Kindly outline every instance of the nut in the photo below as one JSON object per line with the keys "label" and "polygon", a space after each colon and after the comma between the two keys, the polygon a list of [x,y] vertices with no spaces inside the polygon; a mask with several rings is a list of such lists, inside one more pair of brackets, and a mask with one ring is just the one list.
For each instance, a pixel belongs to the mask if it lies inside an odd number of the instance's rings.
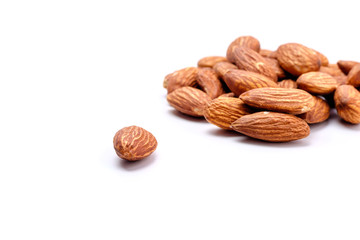
{"label": "nut", "polygon": [[182,87],[186,86],[195,87],[197,86],[197,80],[198,68],[194,67],[188,67],[176,71],[170,74],[166,75],[164,81],[163,85],[167,87],[168,93],[170,93],[175,90]]}
{"label": "nut", "polygon": [[334,96],[335,106],[338,114],[341,118],[347,122],[354,124],[359,124],[360,122],[360,93],[353,86],[349,85],[340,85],[336,90]]}
{"label": "nut", "polygon": [[297,88],[297,84],[296,81],[289,79],[285,79],[283,80],[279,82],[278,81],[278,86],[284,88],[292,88],[296,89]]}
{"label": "nut", "polygon": [[211,99],[213,99],[223,94],[224,92],[223,87],[222,89],[222,84],[218,78],[218,77],[214,69],[206,67],[207,68],[199,68],[198,73],[198,77],[197,81],[199,86],[209,95]]}
{"label": "nut", "polygon": [[339,60],[337,63],[337,64],[339,67],[343,72],[343,73],[347,75],[354,66],[360,62],[354,61],[349,61],[343,60]]}
{"label": "nut", "polygon": [[157,146],[157,141],[155,137],[151,133],[144,129],[140,127],[136,126],[131,126],[120,129],[116,134],[113,139],[113,144],[117,155],[121,158],[130,161],[136,161],[144,158],[150,155],[156,150]]}
{"label": "nut", "polygon": [[318,94],[323,95],[328,94],[334,91],[338,85],[338,84],[335,78],[330,75],[326,73],[320,72],[309,72],[301,75],[296,81],[298,88],[305,90],[313,94]]}
{"label": "nut", "polygon": [[235,65],[231,63],[227,62],[218,62],[220,63],[216,63],[213,67],[213,68],[218,76],[222,79],[225,74],[225,73],[231,69],[237,69],[239,68]]}
{"label": "nut", "polygon": [[298,116],[303,119],[309,124],[313,124],[322,122],[328,119],[330,115],[330,107],[328,103],[323,99],[317,96],[313,96],[315,103],[314,107],[312,107],[310,111],[307,112],[300,115]]}
{"label": "nut", "polygon": [[223,62],[228,62],[227,58],[226,57],[218,56],[207,56],[209,57],[205,57],[199,60],[197,65],[199,66],[197,67],[213,67],[216,63]]}
{"label": "nut", "polygon": [[359,87],[360,85],[360,63],[353,66],[353,67],[348,74],[348,79],[347,84],[352,85],[356,87]]}
{"label": "nut", "polygon": [[229,46],[227,50],[226,56],[229,61],[234,63],[234,58],[233,52],[235,48],[240,46],[247,47],[257,52],[261,51],[260,50],[260,42],[255,38],[251,36],[243,36],[236,38]]}

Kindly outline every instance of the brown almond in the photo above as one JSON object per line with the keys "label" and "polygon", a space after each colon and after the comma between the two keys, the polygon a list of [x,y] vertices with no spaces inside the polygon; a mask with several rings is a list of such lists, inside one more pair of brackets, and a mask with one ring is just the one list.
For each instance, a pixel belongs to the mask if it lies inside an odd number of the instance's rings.
{"label": "brown almond", "polygon": [[301,75],[297,80],[297,84],[298,88],[305,90],[313,94],[317,94],[324,95],[328,94],[334,91],[338,85],[338,84],[335,78],[328,74],[321,72],[309,72]]}
{"label": "brown almond", "polygon": [[234,98],[235,96],[235,94],[231,92],[227,93],[225,93],[219,96],[218,98],[223,98],[221,97],[228,98],[229,97]]}
{"label": "brown almond", "polygon": [[257,52],[247,47],[234,47],[233,50],[233,56],[234,62],[238,68],[244,70],[253,72],[261,74],[266,76],[274,80],[275,81],[277,81],[277,74],[274,69],[273,64],[268,61],[264,58]]}
{"label": "brown almond", "polygon": [[340,85],[336,90],[334,96],[335,106],[338,114],[341,118],[347,122],[354,124],[359,124],[360,122],[360,94],[358,90],[351,85]]}
{"label": "brown almond", "polygon": [[285,79],[283,80],[279,82],[278,81],[278,86],[284,88],[291,88],[296,89],[297,87],[297,85],[296,81],[295,81],[291,79]]}
{"label": "brown almond", "polygon": [[214,69],[206,67],[207,68],[199,68],[198,73],[198,77],[197,82],[198,80],[198,85],[209,95],[211,99],[217,98],[219,96],[224,93],[224,92],[221,81],[219,79]]}
{"label": "brown almond", "polygon": [[186,86],[195,87],[197,86],[197,82],[198,68],[196,67],[188,67],[176,71],[172,73],[167,75],[164,80],[164,86],[166,86],[169,94],[170,93],[179,88]]}
{"label": "brown almond", "polygon": [[233,50],[237,47],[241,46],[243,47],[247,47],[257,52],[261,51],[260,50],[260,43],[257,39],[252,36],[243,36],[236,38],[228,47],[226,56],[229,61],[234,63],[233,52]]}
{"label": "brown almond", "polygon": [[209,103],[205,109],[204,114],[205,119],[209,122],[221,128],[231,130],[230,126],[233,122],[242,116],[249,114],[253,112],[242,100],[238,98],[228,97],[220,97],[209,102]]}
{"label": "brown almond", "polygon": [[218,56],[207,56],[209,57],[205,57],[199,60],[197,64],[199,68],[200,67],[210,67],[212,68],[216,63],[223,62],[228,62],[227,58],[226,57]]}
{"label": "brown almond", "polygon": [[304,73],[314,71],[318,71],[321,65],[321,61],[317,52],[312,49],[300,44],[296,43],[288,43],[280,46],[277,50],[277,59],[281,67],[286,71],[292,74],[292,75],[299,76]]}
{"label": "brown almond", "polygon": [[348,74],[348,79],[347,83],[350,85],[353,85],[355,87],[359,87],[360,85],[360,63],[353,66],[353,67]]}
{"label": "brown almond", "polygon": [[338,84],[339,85],[343,85],[347,84],[348,78],[346,75],[341,75],[343,76],[336,76],[334,77]]}
{"label": "brown almond", "polygon": [[198,89],[191,87],[183,87],[175,90],[167,95],[167,100],[172,107],[181,112],[188,115],[196,117],[202,117],[205,108],[208,103],[211,99],[206,93]]}
{"label": "brown almond", "polygon": [[359,64],[359,62],[355,61],[339,60],[337,63],[337,64],[343,73],[347,75],[353,67],[357,64]]}
{"label": "brown almond", "polygon": [[315,103],[315,104],[311,109],[311,110],[307,112],[300,115],[298,116],[303,119],[309,124],[313,124],[322,122],[328,119],[330,115],[330,107],[328,103],[323,99],[317,96],[313,96]]}
{"label": "brown almond", "polygon": [[235,65],[229,62],[218,62],[220,63],[216,63],[213,67],[213,68],[218,76],[221,78],[223,78],[224,74],[231,69],[237,69],[239,68]]}
{"label": "brown almond", "polygon": [[286,76],[286,74],[279,64],[277,60],[278,59],[272,58],[265,58],[266,61],[269,62],[277,76],[277,79],[284,79]]}
{"label": "brown almond", "polygon": [[317,54],[321,62],[321,66],[328,66],[329,64],[328,58],[323,54],[313,49]]}
{"label": "brown almond", "polygon": [[131,126],[120,129],[116,134],[113,139],[113,143],[116,153],[120,158],[131,161],[136,161],[144,158],[148,156],[156,150],[157,146],[157,141],[155,137],[151,133],[144,129],[140,127],[136,126]]}
{"label": "brown almond", "polygon": [[319,70],[321,72],[326,73],[334,77],[339,76],[345,76],[345,75],[340,68],[339,68],[337,64],[330,64],[327,66],[321,66]]}
{"label": "brown almond", "polygon": [[223,78],[226,84],[233,93],[237,96],[251,89],[257,88],[268,87],[277,87],[277,83],[276,83],[271,79],[261,74],[256,73],[242,70],[235,69],[231,69],[225,73],[224,78]]}
{"label": "brown almond", "polygon": [[261,109],[292,114],[300,114],[311,110],[315,103],[312,95],[305,91],[299,89],[281,88],[271,88],[268,87],[264,88],[258,88],[247,91],[240,95],[240,99],[250,106]]}
{"label": "brown almond", "polygon": [[271,54],[272,56],[273,51],[272,50],[264,49],[260,49],[259,53],[262,57],[269,58],[270,58]]}
{"label": "brown almond", "polygon": [[283,113],[271,112],[264,111],[242,116],[231,125],[232,129],[250,137],[266,141],[275,142],[286,142],[301,139],[307,137],[310,133],[310,129],[307,123],[303,120],[293,115]]}

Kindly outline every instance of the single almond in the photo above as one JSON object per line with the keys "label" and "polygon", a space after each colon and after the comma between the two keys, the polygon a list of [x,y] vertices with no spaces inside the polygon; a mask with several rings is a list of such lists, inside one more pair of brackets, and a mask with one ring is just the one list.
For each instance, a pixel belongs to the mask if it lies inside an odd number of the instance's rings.
{"label": "single almond", "polygon": [[268,62],[269,62],[277,76],[277,79],[284,79],[286,77],[286,73],[285,72],[281,67],[278,62],[277,59],[273,58],[268,58],[270,57],[264,59]]}
{"label": "single almond", "polygon": [[229,61],[234,63],[234,54],[233,52],[235,48],[240,46],[247,47],[257,52],[261,51],[260,50],[260,43],[257,39],[252,36],[242,36],[237,38],[236,38],[228,47],[226,56]]}
{"label": "single almond", "polygon": [[314,71],[318,71],[320,67],[321,63],[319,56],[316,51],[303,45],[296,43],[288,43],[279,46],[277,50],[277,59],[281,67],[286,71],[292,74],[292,75],[299,76],[304,73]]}
{"label": "single almond", "polygon": [[358,90],[354,87],[351,85],[340,85],[336,90],[334,96],[335,106],[338,114],[341,118],[347,122],[354,124],[359,124],[360,122],[360,94]]}
{"label": "single almond", "polygon": [[198,73],[198,78],[197,80],[200,87],[209,95],[211,99],[217,98],[219,96],[224,93],[223,87],[221,82],[216,73],[214,69],[206,67],[207,68],[199,68]]}
{"label": "single almond", "polygon": [[181,112],[188,115],[198,117],[203,117],[204,110],[208,103],[211,99],[206,93],[198,89],[191,87],[183,87],[175,90],[167,95],[167,100],[172,107]]}
{"label": "single almond", "polygon": [[239,46],[233,48],[233,56],[234,62],[238,68],[244,70],[253,72],[261,74],[266,76],[274,80],[275,81],[277,81],[277,74],[274,69],[273,64],[268,61],[257,52],[247,47],[243,47]]}
{"label": "single almond", "polygon": [[322,122],[326,120],[330,117],[330,107],[326,100],[323,99],[317,96],[313,96],[315,103],[315,104],[311,109],[311,110],[305,113],[299,115],[297,116],[303,119],[309,124],[313,124]]}
{"label": "single almond", "polygon": [[339,67],[343,72],[343,73],[347,75],[353,67],[357,64],[359,64],[359,62],[355,61],[339,60],[337,63],[337,64]]}
{"label": "single almond", "polygon": [[319,70],[321,72],[326,73],[334,77],[339,76],[345,76],[345,75],[340,68],[339,68],[337,64],[330,64],[327,66],[321,66]]}
{"label": "single almond", "polygon": [[292,114],[300,114],[311,110],[315,103],[312,95],[305,91],[299,89],[281,88],[271,88],[268,87],[264,88],[258,88],[247,91],[240,95],[240,99],[250,106],[261,109]]}
{"label": "single almond", "polygon": [[347,84],[348,80],[348,77],[345,75],[341,75],[343,76],[336,76],[334,77],[338,84],[339,85],[343,85]]}
{"label": "single almond", "polygon": [[310,133],[310,129],[307,123],[303,120],[293,115],[282,113],[262,111],[244,116],[235,121],[231,126],[232,129],[250,137],[266,141],[275,142],[286,142],[301,139],[307,137]]}
{"label": "single almond", "polygon": [[297,84],[296,81],[295,81],[291,79],[285,79],[283,80],[278,82],[278,86],[284,88],[291,88],[295,89],[297,88]]}
{"label": "single almond", "polygon": [[260,49],[259,54],[264,57],[269,58],[270,58],[271,55],[272,57],[273,51],[272,50],[264,49]]}
{"label": "single almond", "polygon": [[276,83],[271,79],[261,74],[256,73],[237,69],[231,69],[225,73],[224,78],[223,78],[226,84],[229,88],[235,95],[235,96],[239,96],[242,93],[255,88],[270,87],[277,87],[277,83]]}
{"label": "single almond", "polygon": [[196,67],[188,67],[176,71],[170,74],[166,75],[163,85],[167,87],[168,93],[170,93],[175,90],[182,87],[188,86],[192,87],[196,87],[197,85],[198,68]]}
{"label": "single almond", "polygon": [[220,97],[209,102],[209,103],[205,109],[204,114],[205,119],[209,122],[221,128],[231,130],[230,126],[233,122],[242,116],[249,114],[254,111],[248,107],[241,99],[232,97]]}
{"label": "single almond", "polygon": [[131,126],[120,129],[116,134],[113,139],[113,143],[116,153],[120,158],[131,161],[136,161],[144,158],[148,156],[156,150],[157,146],[157,141],[155,137],[151,133],[144,129],[140,127],[136,126]]}
{"label": "single almond", "polygon": [[319,58],[321,63],[321,66],[328,66],[329,64],[328,58],[323,54],[313,49],[315,51]]}
{"label": "single almond", "polygon": [[347,83],[350,85],[353,85],[355,87],[359,87],[360,85],[360,63],[353,66],[353,67],[348,74],[348,79]]}
{"label": "single almond", "polygon": [[227,58],[226,57],[218,56],[207,56],[209,57],[205,57],[199,60],[197,64],[199,68],[200,67],[213,67],[216,63],[223,62],[228,62]]}
{"label": "single almond", "polygon": [[298,88],[305,90],[313,94],[317,94],[324,95],[328,94],[334,91],[338,85],[338,84],[335,78],[330,75],[326,73],[320,72],[309,72],[301,75],[297,80],[297,84]]}
{"label": "single almond", "polygon": [[225,74],[225,73],[231,69],[237,69],[239,68],[235,65],[229,62],[218,62],[220,63],[216,63],[213,67],[213,68],[218,76],[222,79]]}

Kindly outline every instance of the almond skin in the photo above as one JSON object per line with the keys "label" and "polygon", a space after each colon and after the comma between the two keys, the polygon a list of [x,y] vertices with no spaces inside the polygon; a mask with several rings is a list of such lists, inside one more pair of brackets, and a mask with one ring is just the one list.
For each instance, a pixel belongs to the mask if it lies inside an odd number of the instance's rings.
{"label": "almond skin", "polygon": [[305,90],[313,94],[325,95],[330,93],[334,91],[338,85],[338,84],[335,78],[328,74],[321,72],[311,72],[307,73],[304,73],[296,80],[298,88]]}
{"label": "almond skin", "polygon": [[297,87],[297,85],[296,81],[295,81],[291,79],[285,79],[283,80],[279,82],[278,81],[278,86],[284,88],[291,88],[296,89]]}
{"label": "almond skin", "polygon": [[252,36],[243,36],[236,38],[229,46],[227,50],[226,56],[229,61],[233,63],[234,63],[234,56],[233,52],[235,48],[240,46],[245,47],[247,47],[257,52],[261,51],[260,50],[260,43],[257,39]]}
{"label": "almond skin", "polygon": [[144,158],[148,156],[156,150],[157,146],[157,141],[155,137],[151,133],[144,129],[140,127],[136,126],[131,126],[120,129],[116,134],[113,139],[113,144],[117,155],[121,158],[130,161],[136,161]]}
{"label": "almond skin", "polygon": [[359,124],[360,122],[360,93],[351,85],[340,85],[336,90],[334,96],[335,106],[338,114],[341,118],[347,122],[354,124]]}
{"label": "almond skin", "polygon": [[274,71],[277,75],[277,79],[284,79],[286,76],[286,74],[279,64],[277,60],[278,59],[272,58],[265,58],[266,61],[269,62],[269,63],[272,67]]}
{"label": "almond skin", "polygon": [[315,104],[313,96],[305,91],[299,89],[281,88],[256,88],[248,91],[240,95],[240,99],[244,101],[249,106],[261,109],[272,111],[294,114],[300,114],[311,110],[311,109]]}
{"label": "almond skin", "polygon": [[212,99],[216,98],[224,93],[223,89],[222,84],[215,71],[211,68],[199,68],[198,73],[198,78],[197,80],[198,84],[210,97]]}
{"label": "almond skin", "polygon": [[334,77],[339,76],[343,76],[345,75],[342,71],[338,66],[337,64],[330,64],[327,66],[321,66],[319,70],[321,72],[326,73]]}
{"label": "almond skin", "polygon": [[339,60],[337,63],[337,64],[343,73],[347,75],[353,67],[357,64],[359,64],[359,62],[355,61]]}
{"label": "almond skin", "polygon": [[200,67],[210,67],[212,68],[216,63],[223,62],[228,62],[227,58],[226,57],[218,56],[207,56],[209,57],[205,57],[199,60],[197,64],[199,68]]}
{"label": "almond skin", "polygon": [[188,67],[176,71],[170,74],[166,75],[163,85],[167,87],[168,93],[170,93],[175,90],[182,87],[188,86],[192,87],[196,87],[197,85],[197,80],[198,68],[194,67]]}
{"label": "almond skin", "polygon": [[167,95],[167,100],[172,107],[181,112],[188,115],[196,117],[203,117],[204,110],[208,103],[211,99],[206,93],[198,89],[190,87],[183,87],[175,90]]}
{"label": "almond skin", "polygon": [[218,62],[220,63],[216,63],[213,67],[213,68],[218,76],[222,79],[225,74],[225,73],[231,69],[237,69],[239,68],[235,65],[229,62]]}
{"label": "almond skin", "polygon": [[353,85],[355,87],[359,87],[360,85],[360,63],[353,66],[353,67],[348,74],[348,79],[347,83],[350,85]]}
{"label": "almond skin", "polygon": [[309,124],[313,124],[322,122],[326,120],[330,117],[330,107],[328,103],[323,99],[317,96],[313,96],[315,103],[314,107],[309,111],[298,116],[299,117],[303,119]]}
{"label": "almond skin", "polygon": [[231,124],[235,121],[242,116],[249,114],[254,111],[248,107],[243,101],[238,98],[228,97],[221,97],[216,99],[215,99],[210,102],[205,109],[204,114],[205,119],[209,122],[221,128],[229,130],[231,129]]}
{"label": "almond skin", "polygon": [[235,95],[236,96],[238,96],[244,92],[255,88],[270,87],[277,87],[277,83],[276,83],[271,79],[261,74],[256,73],[242,70],[234,69],[229,69],[231,70],[227,71],[223,78],[226,84],[229,88]]}
{"label": "almond skin", "polygon": [[292,74],[292,75],[299,76],[304,73],[314,71],[318,71],[320,67],[321,63],[319,56],[316,51],[303,45],[296,43],[288,43],[280,46],[277,50],[277,59],[281,67],[286,71]]}
{"label": "almond skin", "polygon": [[274,80],[275,81],[277,81],[277,75],[273,67],[272,63],[271,63],[264,58],[257,52],[247,47],[243,47],[239,46],[240,47],[234,47],[233,52],[233,57],[235,65],[240,69],[257,73],[264,75]]}
{"label": "almond skin", "polygon": [[269,58],[270,58],[271,54],[272,56],[273,51],[272,50],[264,49],[260,49],[259,54],[264,57]]}
{"label": "almond skin", "polygon": [[313,49],[317,54],[321,62],[321,66],[328,66],[329,64],[328,58],[323,54]]}
{"label": "almond skin", "polygon": [[289,114],[263,111],[243,116],[234,122],[231,126],[232,129],[250,137],[266,141],[275,142],[286,142],[301,139],[307,137],[310,133],[310,129],[307,123],[303,120],[295,116]]}

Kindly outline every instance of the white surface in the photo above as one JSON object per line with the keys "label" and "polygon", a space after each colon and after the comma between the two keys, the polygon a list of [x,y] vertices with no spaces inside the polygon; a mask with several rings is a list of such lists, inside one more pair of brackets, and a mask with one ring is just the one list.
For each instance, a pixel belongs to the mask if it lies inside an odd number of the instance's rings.
{"label": "white surface", "polygon": [[[195,65],[200,58],[211,55],[224,55],[228,44],[239,35],[253,35],[259,39],[263,48],[276,49],[278,45],[288,42],[298,42],[323,52],[334,64],[338,59],[360,60],[358,24],[358,10],[351,1],[330,2],[228,1],[71,1],[0,1],[0,91],[1,113],[0,138],[0,239],[122,239],[126,240],[151,239],[327,239],[360,239],[360,193],[359,126],[344,124],[334,115],[330,121],[311,127],[312,133],[308,138],[295,142],[283,144],[264,143],[222,131],[204,121],[186,117],[172,110],[166,102],[166,91],[162,87],[163,76],[175,70]],[[130,125],[139,125],[152,132],[158,140],[158,149],[149,159],[131,164],[118,159],[112,147],[112,137],[118,129]]]}

